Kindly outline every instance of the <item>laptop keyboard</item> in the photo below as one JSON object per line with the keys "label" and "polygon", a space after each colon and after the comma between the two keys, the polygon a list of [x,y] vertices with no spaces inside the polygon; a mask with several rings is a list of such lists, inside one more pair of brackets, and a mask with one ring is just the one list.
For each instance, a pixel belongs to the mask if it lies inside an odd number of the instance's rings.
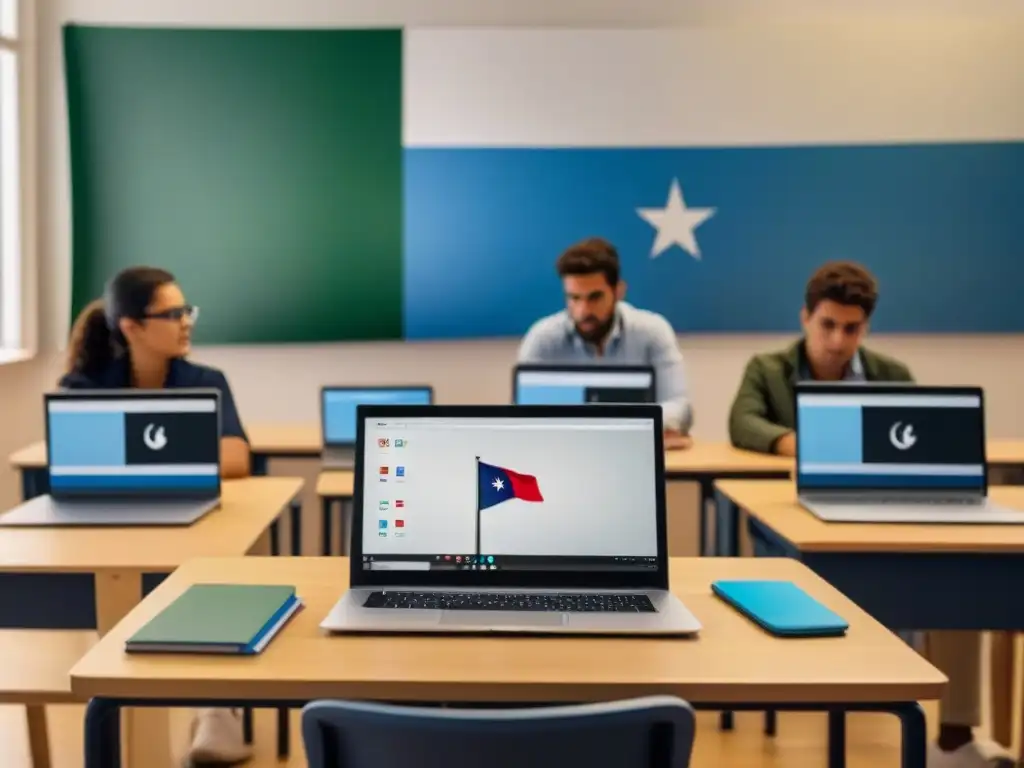
{"label": "laptop keyboard", "polygon": [[610,612],[653,613],[657,611],[646,594],[611,593],[607,594],[583,593],[577,594],[571,593],[535,594],[491,592],[378,591],[370,594],[364,604],[366,608],[516,611],[567,612]]}

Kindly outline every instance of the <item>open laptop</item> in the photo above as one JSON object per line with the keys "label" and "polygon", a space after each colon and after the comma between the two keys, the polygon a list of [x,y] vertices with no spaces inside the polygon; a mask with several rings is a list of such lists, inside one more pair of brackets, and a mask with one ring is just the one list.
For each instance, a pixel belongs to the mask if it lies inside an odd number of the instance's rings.
{"label": "open laptop", "polygon": [[359,408],[350,587],[320,626],[334,632],[480,632],[682,635],[697,633],[702,625],[669,590],[662,415],[657,405],[627,406],[364,406]]}
{"label": "open laptop", "polygon": [[513,402],[518,405],[558,405],[648,403],[656,402],[655,370],[650,366],[543,365],[537,364],[522,364],[515,366],[513,374]]}
{"label": "open laptop", "polygon": [[1024,512],[1000,507],[988,501],[987,492],[983,391],[974,387],[947,387],[864,383],[830,384],[801,383],[796,387],[797,441],[796,483],[800,504],[819,518],[828,522],[1003,524],[1024,524]]}
{"label": "open laptop", "polygon": [[33,498],[0,517],[0,526],[175,526],[191,524],[218,506],[220,497],[220,393],[217,389],[202,390],[124,391],[68,391],[44,395],[50,493]]}
{"label": "open laptop", "polygon": [[324,386],[321,391],[321,418],[323,441],[323,469],[351,470],[355,463],[356,425],[356,410],[359,405],[428,405],[433,403],[433,388],[427,385],[407,386]]}

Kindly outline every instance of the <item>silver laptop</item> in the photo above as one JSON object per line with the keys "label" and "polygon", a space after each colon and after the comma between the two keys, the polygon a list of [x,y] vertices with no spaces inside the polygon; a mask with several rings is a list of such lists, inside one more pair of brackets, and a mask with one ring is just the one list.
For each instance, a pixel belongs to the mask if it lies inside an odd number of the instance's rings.
{"label": "silver laptop", "polygon": [[538,633],[682,635],[697,633],[702,625],[669,589],[661,408],[655,405],[607,406],[363,406],[359,407],[350,587],[320,625],[333,632]]}
{"label": "silver laptop", "polygon": [[44,395],[50,493],[31,499],[0,517],[0,526],[177,526],[191,524],[218,506],[220,497],[220,395],[217,389],[147,391],[67,391]]}
{"label": "silver laptop", "polygon": [[652,403],[657,401],[656,392],[655,369],[651,366],[617,366],[520,364],[515,367],[513,373],[513,403],[520,405],[554,405]]}
{"label": "silver laptop", "polygon": [[827,384],[801,383],[796,387],[797,447],[796,483],[800,504],[820,519],[831,522],[999,524],[1024,524],[1024,511],[998,507],[987,499],[987,489],[983,391],[974,387],[939,387],[902,384]]}
{"label": "silver laptop", "polygon": [[354,468],[356,436],[356,410],[359,405],[395,405],[428,405],[433,403],[433,391],[431,386],[425,385],[407,386],[326,386],[321,389],[321,419],[323,442],[323,469],[350,470]]}

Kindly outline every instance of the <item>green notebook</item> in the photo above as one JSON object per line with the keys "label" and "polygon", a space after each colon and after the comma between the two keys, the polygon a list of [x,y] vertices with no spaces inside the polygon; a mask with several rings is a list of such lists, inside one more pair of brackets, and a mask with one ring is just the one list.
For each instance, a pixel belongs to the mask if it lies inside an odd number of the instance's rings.
{"label": "green notebook", "polygon": [[125,647],[128,652],[169,652],[238,654],[249,655],[261,652],[273,637],[301,607],[294,585],[197,584],[192,586],[128,640]]}

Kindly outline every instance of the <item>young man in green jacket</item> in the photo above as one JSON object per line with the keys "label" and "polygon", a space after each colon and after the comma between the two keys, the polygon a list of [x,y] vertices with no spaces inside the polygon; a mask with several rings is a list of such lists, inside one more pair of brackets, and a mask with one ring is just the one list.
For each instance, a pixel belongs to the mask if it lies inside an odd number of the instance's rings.
{"label": "young man in green jacket", "polygon": [[[861,346],[878,299],[877,281],[863,266],[850,262],[831,262],[817,270],[807,284],[801,316],[804,337],[785,350],[755,355],[748,363],[728,418],[731,443],[738,448],[795,457],[797,437],[795,430],[795,384],[802,380],[862,382],[910,382],[914,381],[907,365]],[[973,739],[972,728],[981,725],[981,633],[941,631],[928,633],[928,657],[950,680],[940,706],[940,729],[937,743],[929,749],[928,768],[1011,768],[1015,764],[1007,751],[998,744]]]}

